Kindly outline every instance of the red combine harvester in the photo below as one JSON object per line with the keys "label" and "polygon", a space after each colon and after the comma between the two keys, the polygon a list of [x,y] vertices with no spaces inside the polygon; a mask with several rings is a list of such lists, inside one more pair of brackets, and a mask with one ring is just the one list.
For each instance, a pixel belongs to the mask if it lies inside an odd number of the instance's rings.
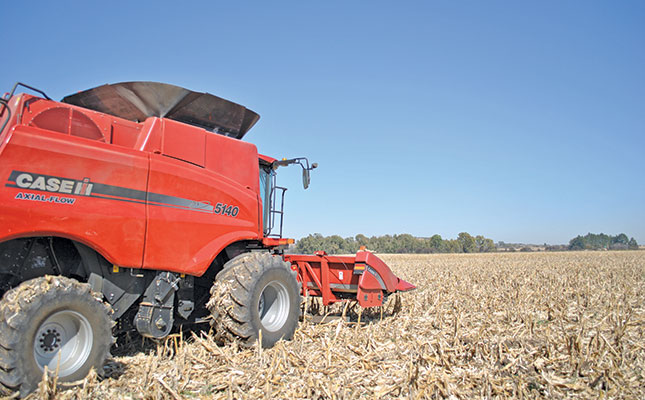
{"label": "red combine harvester", "polygon": [[[0,177],[3,181],[0,199],[0,391],[27,394],[35,389],[45,370],[57,372],[61,381],[81,380],[93,366],[100,372],[114,341],[113,334],[135,329],[145,337],[164,338],[177,325],[210,321],[218,338],[251,345],[261,336],[264,348],[293,337],[301,312],[301,296],[321,296],[324,305],[353,299],[364,307],[381,306],[388,295],[415,287],[395,276],[383,261],[368,251],[359,251],[356,256],[296,255],[283,253],[294,240],[281,237],[285,188],[276,185],[276,168],[296,163],[302,167],[304,188],[309,187],[310,171],[318,166],[303,158],[278,160],[258,153],[254,145],[240,140],[260,117],[245,107],[209,94],[149,81],[105,85],[53,101],[42,91],[19,83],[0,100]],[[14,94],[19,85],[41,95]]]}

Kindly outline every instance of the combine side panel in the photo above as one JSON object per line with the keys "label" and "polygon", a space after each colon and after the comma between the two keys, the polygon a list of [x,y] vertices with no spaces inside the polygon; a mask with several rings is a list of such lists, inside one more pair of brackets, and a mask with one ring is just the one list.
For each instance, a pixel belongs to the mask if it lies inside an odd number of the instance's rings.
{"label": "combine side panel", "polygon": [[329,305],[336,302],[355,300],[363,307],[381,306],[385,297],[393,292],[411,290],[416,287],[395,276],[386,264],[371,252],[360,251],[354,256],[329,256],[323,252],[317,252],[313,255],[284,255],[284,259],[292,264],[292,269],[298,273],[298,279],[302,286],[302,295],[322,297],[323,305]]}

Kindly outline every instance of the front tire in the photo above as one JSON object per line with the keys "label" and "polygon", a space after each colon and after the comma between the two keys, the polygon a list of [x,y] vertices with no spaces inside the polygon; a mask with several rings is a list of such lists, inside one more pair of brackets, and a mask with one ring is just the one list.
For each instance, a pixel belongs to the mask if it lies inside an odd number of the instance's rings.
{"label": "front tire", "polygon": [[296,329],[300,314],[300,293],[295,271],[292,271],[288,262],[283,261],[281,257],[272,255],[267,252],[252,252],[239,255],[226,263],[223,270],[219,273],[211,290],[211,299],[207,305],[213,317],[211,323],[215,330],[216,338],[222,342],[230,342],[238,339],[245,346],[250,346],[258,339],[261,330],[262,347],[269,348],[281,339],[291,340]]}
{"label": "front tire", "polygon": [[93,295],[88,285],[69,278],[57,276],[47,276],[26,281],[6,293],[0,303],[0,391],[8,392],[19,391],[21,396],[25,396],[35,390],[42,378],[45,366],[52,373],[58,370],[59,381],[74,381],[84,378],[93,367],[100,373],[102,367],[109,356],[109,351],[112,344],[112,321],[109,315],[110,309],[101,299]]}

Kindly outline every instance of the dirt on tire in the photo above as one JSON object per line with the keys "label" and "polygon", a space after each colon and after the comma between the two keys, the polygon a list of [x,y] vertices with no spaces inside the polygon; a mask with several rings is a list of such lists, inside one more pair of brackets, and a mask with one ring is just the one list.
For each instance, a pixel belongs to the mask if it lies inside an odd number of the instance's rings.
{"label": "dirt on tire", "polygon": [[112,330],[114,323],[111,318],[112,310],[102,299],[101,295],[91,291],[89,285],[81,283],[73,279],[59,276],[46,276],[26,281],[5,293],[0,303],[0,393],[7,395],[17,391],[22,396],[26,396],[37,388],[43,374],[35,359],[34,344],[39,326],[50,316],[57,312],[69,309],[82,314],[91,324],[92,344],[85,361],[66,377],[59,377],[59,381],[73,381],[82,378],[94,367],[100,374],[102,365],[110,356],[109,350],[113,343]]}
{"label": "dirt on tire", "polygon": [[[211,324],[215,331],[215,339],[221,343],[239,342],[244,347],[252,346],[258,338],[262,329],[262,347],[271,347],[280,339],[288,340],[292,338],[298,323],[300,315],[300,290],[296,278],[296,272],[290,269],[290,264],[279,257],[266,252],[251,252],[239,255],[226,263],[223,270],[219,273],[211,290],[211,298],[207,304],[212,317]],[[277,282],[284,287],[288,297],[289,309],[284,324],[278,329],[272,332],[264,328],[260,319],[258,307],[259,298],[264,288],[272,282]]]}

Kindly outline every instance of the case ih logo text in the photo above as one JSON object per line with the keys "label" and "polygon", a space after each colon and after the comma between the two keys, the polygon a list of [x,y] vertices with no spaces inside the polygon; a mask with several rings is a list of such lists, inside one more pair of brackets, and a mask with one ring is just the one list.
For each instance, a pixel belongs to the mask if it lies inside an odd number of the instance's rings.
{"label": "case ih logo text", "polygon": [[[144,204],[151,206],[168,207],[190,211],[207,213],[237,218],[240,210],[238,206],[219,202],[214,206],[209,201],[197,201],[190,199],[101,183],[91,181],[89,177],[80,180],[15,170],[10,175],[6,187],[77,196],[90,197],[96,199],[115,201],[124,201],[129,203]],[[14,197],[18,200],[28,200],[66,204],[74,204],[73,198],[40,194],[32,194],[21,192]]]}
{"label": "case ih logo text", "polygon": [[[74,180],[52,176],[42,175],[24,172],[20,172],[15,178],[15,183],[18,188],[60,193],[87,196],[91,196],[93,185],[88,177],[81,180]],[[18,171],[14,171],[13,175]]]}

